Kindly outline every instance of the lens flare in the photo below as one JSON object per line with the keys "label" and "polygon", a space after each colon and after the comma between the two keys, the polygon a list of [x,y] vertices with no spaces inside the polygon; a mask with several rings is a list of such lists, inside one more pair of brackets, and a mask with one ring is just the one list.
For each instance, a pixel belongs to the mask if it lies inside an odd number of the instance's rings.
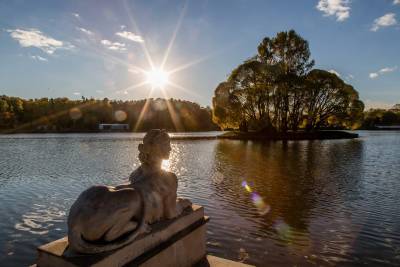
{"label": "lens flare", "polygon": [[284,221],[280,219],[274,223],[273,227],[276,231],[281,239],[288,241],[291,241],[292,239],[293,233],[291,227]]}
{"label": "lens flare", "polygon": [[251,200],[257,209],[259,214],[262,215],[266,215],[271,209],[270,205],[264,202],[263,198],[256,192],[254,191],[253,190],[246,181],[243,181],[241,184],[250,195]]}
{"label": "lens flare", "polygon": [[125,121],[127,119],[127,115],[125,111],[120,110],[116,110],[118,111],[115,111],[114,116],[115,120],[119,122]]}
{"label": "lens flare", "polygon": [[81,118],[82,117],[82,113],[80,109],[78,108],[72,108],[69,110],[69,114],[72,120],[77,120]]}
{"label": "lens flare", "polygon": [[252,193],[252,189],[251,188],[247,183],[248,182],[244,181],[243,180],[242,185],[246,190],[247,192]]}
{"label": "lens flare", "polygon": [[251,198],[254,204],[257,208],[259,212],[260,215],[264,215],[268,213],[269,213],[270,209],[271,209],[269,205],[266,203],[264,201],[260,195],[258,193],[254,192],[251,194]]}

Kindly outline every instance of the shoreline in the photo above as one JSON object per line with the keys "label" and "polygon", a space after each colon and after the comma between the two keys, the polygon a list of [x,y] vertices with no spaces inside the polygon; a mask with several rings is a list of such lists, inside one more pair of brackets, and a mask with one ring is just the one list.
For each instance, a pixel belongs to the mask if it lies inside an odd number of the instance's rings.
{"label": "shoreline", "polygon": [[[297,132],[289,132],[285,134],[275,133],[276,134],[271,134],[252,132],[243,132],[233,131],[221,132],[220,134],[210,135],[196,135],[196,133],[200,133],[215,132],[215,131],[189,132],[170,132],[171,136],[170,135],[171,140],[217,140],[215,139],[254,141],[290,141],[313,140],[324,140],[347,139],[359,138],[359,134],[346,131],[336,130],[324,130],[326,131],[306,132],[301,131]],[[33,132],[0,134],[0,138],[5,138],[14,136],[19,138],[23,138],[27,135],[31,135],[30,138],[36,135],[38,136],[56,137],[60,135],[73,137],[75,135],[97,134],[104,137],[111,136],[114,134],[127,134],[126,138],[136,140],[141,140],[145,132],[129,132],[125,131],[101,132],[95,131],[97,132]],[[129,136],[130,133],[134,136]],[[192,135],[186,135],[188,134],[194,134]]]}
{"label": "shoreline", "polygon": [[290,132],[283,134],[279,133],[273,134],[267,134],[252,132],[231,132],[225,133],[217,137],[217,139],[245,140],[249,140],[250,141],[254,140],[263,141],[277,141],[284,140],[282,141],[303,140],[324,140],[347,139],[351,139],[358,138],[359,134],[355,133],[351,133],[346,131],[336,130],[325,130],[327,131],[305,132]]}

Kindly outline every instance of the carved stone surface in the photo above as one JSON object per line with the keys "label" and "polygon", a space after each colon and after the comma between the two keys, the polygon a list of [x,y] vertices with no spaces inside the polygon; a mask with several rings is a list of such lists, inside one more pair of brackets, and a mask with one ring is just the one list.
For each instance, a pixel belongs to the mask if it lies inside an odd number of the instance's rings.
{"label": "carved stone surface", "polygon": [[152,233],[139,235],[137,239],[130,243],[116,250],[94,254],[82,254],[72,250],[69,245],[67,237],[52,242],[39,247],[38,252],[37,266],[42,267],[74,267],[83,266],[90,267],[145,266],[191,266],[205,256],[206,250],[205,229],[208,218],[204,216],[204,209],[200,206],[192,205],[192,208],[184,210],[181,215],[171,220],[165,220],[152,224]]}
{"label": "carved stone surface", "polygon": [[186,200],[177,201],[177,178],[175,174],[161,169],[162,161],[168,159],[171,149],[169,136],[164,130],[151,130],[145,136],[142,143],[138,145],[140,165],[129,177],[130,183],[116,186],[93,186],[83,192],[71,207],[68,218],[68,237],[70,249],[80,253],[94,254],[117,249],[135,240],[139,234],[151,232],[151,224],[164,220],[172,219],[181,214],[183,210],[191,205],[190,201]]}

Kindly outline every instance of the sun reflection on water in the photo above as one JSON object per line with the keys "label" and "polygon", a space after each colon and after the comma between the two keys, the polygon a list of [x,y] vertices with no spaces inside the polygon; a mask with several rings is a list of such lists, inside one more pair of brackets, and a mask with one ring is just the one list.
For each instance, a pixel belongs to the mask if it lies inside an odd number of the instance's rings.
{"label": "sun reflection on water", "polygon": [[33,234],[41,235],[48,234],[50,229],[54,226],[55,223],[61,223],[66,214],[65,211],[61,210],[57,207],[53,205],[49,206],[34,204],[32,207],[33,209],[25,214],[22,215],[22,221],[18,222],[14,226],[16,230],[22,231],[26,231]]}

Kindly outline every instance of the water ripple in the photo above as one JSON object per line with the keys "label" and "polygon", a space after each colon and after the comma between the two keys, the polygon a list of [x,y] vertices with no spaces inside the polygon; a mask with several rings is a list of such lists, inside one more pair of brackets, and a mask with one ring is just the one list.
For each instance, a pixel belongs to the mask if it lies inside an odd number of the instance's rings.
{"label": "water ripple", "polygon": [[[365,265],[376,266],[400,266],[400,178],[400,134],[390,133],[362,132],[360,140],[348,140],[284,142],[270,142],[266,143],[216,140],[176,140],[172,142],[172,153],[166,168],[178,174],[179,181],[178,194],[204,206],[206,212],[211,218],[207,230],[207,251],[211,254],[260,266],[306,266],[310,265],[335,266]],[[0,266],[24,266],[34,263],[37,246],[66,235],[66,218],[69,207],[80,193],[89,186],[95,184],[114,184],[125,182],[130,172],[138,166],[137,147],[141,134],[118,134],[26,135],[0,136],[0,213],[5,215],[0,222]]]}

